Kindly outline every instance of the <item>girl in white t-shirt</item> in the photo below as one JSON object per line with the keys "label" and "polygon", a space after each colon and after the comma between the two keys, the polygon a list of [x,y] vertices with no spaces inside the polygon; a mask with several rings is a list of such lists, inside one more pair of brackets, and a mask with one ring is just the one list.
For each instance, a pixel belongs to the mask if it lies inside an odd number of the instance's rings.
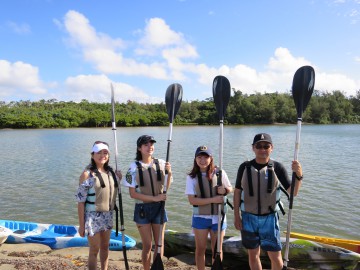
{"label": "girl in white t-shirt", "polygon": [[[196,265],[199,270],[205,270],[205,254],[207,243],[208,235],[210,232],[212,253],[214,252],[215,244],[217,237],[218,223],[222,221],[218,217],[218,204],[224,204],[226,198],[225,196],[233,190],[231,184],[225,171],[223,169],[219,175],[219,170],[215,167],[212,152],[208,146],[199,146],[195,153],[194,164],[186,179],[186,189],[185,193],[188,197],[189,202],[193,207],[192,226],[195,236],[195,243],[196,247],[195,256]],[[220,237],[220,247],[221,247],[227,225],[225,215],[224,217]],[[218,178],[221,174],[221,184],[218,186]],[[222,250],[220,250],[221,257],[222,259]]]}

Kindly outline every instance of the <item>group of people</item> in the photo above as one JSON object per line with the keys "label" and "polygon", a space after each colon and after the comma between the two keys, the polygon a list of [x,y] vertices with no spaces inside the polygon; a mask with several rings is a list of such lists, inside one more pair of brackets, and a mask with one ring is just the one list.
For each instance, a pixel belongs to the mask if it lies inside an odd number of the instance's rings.
{"label": "group of people", "polygon": [[[209,234],[211,241],[211,246],[214,256],[217,240],[220,245],[220,255],[222,259],[222,243],[227,225],[226,219],[227,195],[233,192],[234,220],[234,227],[241,232],[243,246],[248,250],[249,264],[252,270],[262,269],[260,258],[260,248],[266,251],[271,261],[271,270],[282,269],[283,265],[281,254],[281,247],[279,221],[279,211],[284,212],[280,199],[281,191],[290,192],[291,181],[285,168],[281,163],[269,158],[274,148],[270,134],[261,133],[255,135],[251,146],[256,158],[244,162],[239,166],[234,190],[225,171],[217,167],[214,163],[213,154],[209,146],[203,145],[196,149],[191,170],[187,173],[185,194],[193,208],[192,220],[191,224],[195,238],[195,261],[198,270],[205,270],[205,253]],[[88,238],[89,246],[88,269],[96,269],[98,253],[100,256],[101,269],[107,269],[110,233],[113,226],[113,213],[116,208],[116,198],[120,184],[129,188],[130,197],[135,200],[135,204],[133,220],[136,224],[142,241],[142,262],[144,270],[149,270],[151,265],[151,253],[153,240],[155,244],[155,253],[161,246],[161,257],[163,253],[163,245],[165,225],[168,219],[164,204],[167,199],[166,191],[170,188],[173,178],[170,163],[154,157],[154,153],[156,140],[151,135],[141,135],[136,142],[136,155],[124,178],[120,171],[114,171],[109,165],[110,152],[107,142],[96,141],[91,150],[91,161],[80,176],[76,197],[78,204],[79,234]],[[293,160],[291,167],[297,181],[295,181],[294,193],[295,197],[299,190],[303,176],[301,165],[298,161]],[[162,239],[162,243],[158,243],[158,239]]]}

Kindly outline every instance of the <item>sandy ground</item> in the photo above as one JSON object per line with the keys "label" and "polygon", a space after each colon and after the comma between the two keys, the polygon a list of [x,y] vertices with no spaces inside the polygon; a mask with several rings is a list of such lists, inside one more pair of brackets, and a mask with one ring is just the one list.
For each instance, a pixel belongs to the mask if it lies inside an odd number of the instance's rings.
{"label": "sandy ground", "polygon": [[[61,250],[52,250],[47,246],[39,244],[27,244],[2,244],[0,247],[0,270],[26,269],[37,270],[78,269],[87,269],[88,247],[59,249]],[[197,269],[194,265],[194,257],[190,254],[168,258],[162,258],[164,269],[175,270],[188,270]],[[109,270],[118,269],[125,269],[122,251],[110,251],[109,262]],[[137,249],[127,250],[127,256],[130,269],[142,269],[141,258],[141,250]]]}
{"label": "sandy ground", "polygon": [[[39,244],[32,244],[28,243],[24,244],[5,244],[0,245],[0,270],[12,270],[16,269],[25,270],[60,270],[87,269],[88,247],[69,248],[54,250],[45,245]],[[194,258],[194,254],[182,254],[171,258],[163,257],[162,260],[164,269],[169,270],[196,270]],[[130,270],[138,270],[142,269],[141,258],[141,251],[138,247],[127,251],[127,256]],[[125,269],[125,265],[122,251],[110,251],[109,260],[109,270]],[[211,270],[211,258],[207,258],[207,264],[210,266],[205,269]],[[224,266],[224,270],[229,270],[234,269],[239,270],[239,267],[233,267],[233,268]],[[247,270],[247,269],[241,266],[241,270]],[[100,269],[100,264],[98,264],[98,269]],[[294,270],[296,269],[290,268],[288,270]]]}

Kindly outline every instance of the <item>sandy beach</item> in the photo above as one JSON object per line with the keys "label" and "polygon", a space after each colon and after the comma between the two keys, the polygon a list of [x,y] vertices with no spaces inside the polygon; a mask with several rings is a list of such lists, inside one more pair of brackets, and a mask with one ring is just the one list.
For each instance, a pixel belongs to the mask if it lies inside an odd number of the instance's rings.
{"label": "sandy beach", "polygon": [[[53,250],[46,245],[26,243],[26,244],[5,244],[0,245],[0,270],[60,270],[87,269],[88,247],[67,248],[63,249]],[[196,270],[196,268],[193,254],[182,254],[169,258],[165,257],[161,258],[165,269],[170,270]],[[130,250],[127,250],[127,255],[129,266],[131,270],[142,270],[141,257],[141,250],[136,247]],[[110,251],[109,260],[109,270],[114,270],[125,269],[125,266],[122,251]],[[240,268],[234,265],[234,267],[224,265],[224,270],[239,270]],[[207,257],[207,270],[211,270],[211,258]],[[247,267],[241,267],[241,270],[247,270]],[[290,270],[297,270],[293,268],[287,268]],[[100,269],[100,265],[98,262],[98,269]]]}
{"label": "sandy beach", "polygon": [[[88,248],[86,247],[60,249],[58,250],[52,250],[47,246],[39,244],[5,244],[0,245],[0,270],[12,270],[16,269],[27,270],[36,270],[87,269]],[[188,270],[197,269],[194,265],[194,258],[192,254],[183,255],[185,254],[169,258],[164,257],[162,260],[165,269],[174,270]],[[141,250],[137,248],[126,251],[130,268],[131,270],[142,269],[141,260]],[[122,251],[110,251],[109,270],[121,269],[125,269]]]}

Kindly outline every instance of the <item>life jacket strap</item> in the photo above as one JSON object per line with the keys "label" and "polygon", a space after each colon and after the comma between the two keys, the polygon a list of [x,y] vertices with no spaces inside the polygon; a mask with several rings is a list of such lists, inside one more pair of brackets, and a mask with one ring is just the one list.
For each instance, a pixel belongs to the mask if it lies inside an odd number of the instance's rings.
{"label": "life jacket strap", "polygon": [[267,171],[268,179],[267,192],[270,193],[271,193],[272,189],[273,179],[273,164],[270,160],[268,163],[268,169]]}
{"label": "life jacket strap", "polygon": [[247,175],[249,190],[249,196],[253,197],[254,195],[252,180],[251,166],[250,161],[246,161],[246,165]]}
{"label": "life jacket strap", "polygon": [[290,196],[287,191],[288,190],[284,190],[286,189],[280,185],[280,187],[279,187],[282,192],[287,196],[288,200],[290,200]]}
{"label": "life jacket strap", "polygon": [[199,170],[197,177],[198,175],[198,180],[201,196],[201,198],[205,198],[204,186],[203,185],[202,179],[202,175],[200,171]]}
{"label": "life jacket strap", "polygon": [[153,196],[155,196],[154,185],[152,175],[151,169],[149,166],[148,170],[150,178],[152,192]]}
{"label": "life jacket strap", "polygon": [[114,182],[115,187],[118,188],[118,183],[115,172],[114,171],[112,168],[113,167],[109,167],[108,169],[109,171],[112,175]]}
{"label": "life jacket strap", "polygon": [[95,169],[94,171],[100,182],[101,187],[104,188],[106,187],[105,183],[102,177],[100,171],[99,173],[98,169]]}
{"label": "life jacket strap", "polygon": [[161,172],[160,168],[159,161],[158,159],[154,159],[155,167],[156,165],[157,176],[157,180],[160,181],[161,181]]}
{"label": "life jacket strap", "polygon": [[[212,188],[213,184],[212,183],[212,179],[211,179],[208,181],[209,185],[210,196],[212,199],[213,195],[213,192]],[[214,207],[215,207],[214,203],[211,203],[211,213],[213,216],[214,212]]]}
{"label": "life jacket strap", "polygon": [[143,174],[142,167],[142,166],[139,161],[136,161],[136,164],[138,169],[140,181],[140,186],[144,186]]}

